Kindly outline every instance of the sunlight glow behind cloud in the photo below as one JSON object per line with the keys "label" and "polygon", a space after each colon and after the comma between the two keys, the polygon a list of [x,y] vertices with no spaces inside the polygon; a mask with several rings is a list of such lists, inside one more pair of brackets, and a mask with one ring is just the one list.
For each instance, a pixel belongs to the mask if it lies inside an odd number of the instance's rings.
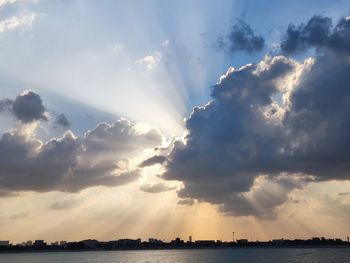
{"label": "sunlight glow behind cloud", "polygon": [[[129,2],[100,0],[48,1],[0,0],[0,151],[4,157],[0,158],[0,228],[5,230],[0,234],[18,240],[39,238],[70,240],[89,238],[106,239],[152,237],[171,239],[178,235],[184,238],[191,234],[196,238],[230,240],[234,229],[240,238],[271,239],[282,235],[298,238],[321,234],[332,236],[340,235],[349,229],[347,219],[350,213],[347,150],[347,85],[341,85],[349,66],[346,9],[337,7],[330,1],[304,3],[308,9],[293,1],[287,10],[280,2],[265,3],[235,0],[224,0],[218,4],[212,1],[184,1],[166,2],[153,0]],[[316,17],[308,24],[308,19],[323,8],[328,9],[335,26],[328,27],[327,19]],[[311,38],[313,30],[321,28],[323,39]],[[230,52],[216,47],[218,39],[223,39]],[[331,93],[323,83],[336,83]],[[348,7],[347,1],[339,1],[339,6]],[[24,89],[34,91],[21,94]],[[289,26],[290,21],[298,26]]]}

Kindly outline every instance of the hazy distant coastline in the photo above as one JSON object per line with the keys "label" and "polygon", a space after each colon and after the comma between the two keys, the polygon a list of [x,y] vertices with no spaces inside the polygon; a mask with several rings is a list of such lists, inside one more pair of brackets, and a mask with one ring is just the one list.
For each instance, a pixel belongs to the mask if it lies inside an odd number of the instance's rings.
{"label": "hazy distant coastline", "polygon": [[176,250],[183,249],[243,249],[255,248],[264,249],[293,248],[341,248],[350,249],[350,242],[339,239],[316,238],[304,240],[300,239],[288,240],[290,239],[277,239],[266,241],[249,241],[246,239],[241,239],[229,242],[217,240],[197,240],[192,242],[192,240],[186,241],[177,238],[169,242],[165,242],[161,240],[151,238],[147,241],[141,241],[141,239],[122,239],[110,241],[100,241],[93,239],[89,239],[76,242],[65,242],[67,241],[53,242],[49,245],[43,240],[28,241],[23,243],[14,245],[7,241],[0,241],[0,253],[54,252],[95,251],[131,250],[167,250],[172,249]]}

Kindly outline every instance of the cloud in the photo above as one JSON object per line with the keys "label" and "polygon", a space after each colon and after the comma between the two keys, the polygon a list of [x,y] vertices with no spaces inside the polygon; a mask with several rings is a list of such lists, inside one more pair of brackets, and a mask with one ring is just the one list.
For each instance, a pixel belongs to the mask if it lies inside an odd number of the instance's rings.
{"label": "cloud", "polygon": [[0,0],[0,7],[7,5],[18,3],[36,3],[40,1],[38,0]]}
{"label": "cloud", "polygon": [[162,43],[162,47],[167,48],[170,46],[170,40],[164,40]]}
{"label": "cloud", "polygon": [[62,200],[59,200],[55,202],[50,205],[50,209],[55,210],[59,210],[57,211],[71,209],[76,207],[78,204],[77,200],[72,198],[66,198]]}
{"label": "cloud", "polygon": [[281,43],[281,50],[287,54],[300,53],[310,48],[325,49],[329,49],[335,52],[343,52],[348,53],[350,50],[350,18],[342,18],[335,27],[332,27],[333,23],[331,18],[317,15],[315,15],[308,21],[306,25],[302,24],[298,26],[291,24],[289,25],[286,33]]}
{"label": "cloud", "polygon": [[7,217],[7,218],[11,220],[15,220],[22,219],[27,217],[31,214],[28,210],[28,212],[24,212],[11,215]]}
{"label": "cloud", "polygon": [[192,199],[182,199],[178,201],[177,204],[180,205],[188,205],[190,206],[195,204],[194,200]]}
{"label": "cloud", "polygon": [[162,136],[156,129],[140,130],[138,126],[124,119],[120,119],[112,125],[104,123],[99,124],[95,129],[88,131],[82,138],[77,138],[69,130],[60,138],[54,138],[44,143],[38,139],[18,133],[16,130],[4,133],[0,139],[0,180],[0,189],[8,191],[24,191],[29,190],[43,192],[55,190],[67,192],[76,192],[86,188],[99,185],[110,186],[116,186],[133,182],[139,178],[139,170],[128,165],[128,159],[134,157],[144,149],[158,147],[162,142]]}
{"label": "cloud", "polygon": [[[337,35],[337,45],[329,45],[321,52],[316,53],[316,57],[300,63],[284,56],[266,57],[259,63],[246,65],[238,69],[230,68],[213,88],[211,101],[204,106],[194,108],[192,113],[186,121],[187,134],[184,141],[176,141],[165,165],[166,171],[163,175],[164,179],[182,181],[184,186],[178,193],[180,198],[193,199],[218,205],[221,212],[237,216],[246,216],[251,215],[267,219],[274,219],[276,208],[288,200],[288,194],[295,189],[300,189],[310,181],[350,180],[350,91],[349,87],[350,77],[349,51],[345,47],[340,51],[335,47],[347,42],[349,37],[348,28],[350,21],[343,18],[331,35],[332,40]],[[276,99],[276,95],[282,97],[282,101]]]}
{"label": "cloud", "polygon": [[256,177],[252,186],[248,192],[240,193],[231,196],[230,202],[226,202],[220,207],[220,211],[228,215],[236,216],[249,215],[254,215],[260,218],[269,220],[276,219],[277,216],[275,208],[288,201],[288,194],[295,189],[302,189],[306,183],[310,181],[310,178],[300,175],[295,175],[282,174],[273,177],[265,176],[260,176]]}
{"label": "cloud", "polygon": [[329,194],[322,194],[320,193],[316,196],[318,204],[318,207],[314,208],[316,213],[321,213],[327,215],[331,215],[336,218],[340,221],[348,222],[348,220],[350,212],[350,205],[349,201],[346,196],[342,195],[333,196]]}
{"label": "cloud", "polygon": [[0,7],[8,4],[12,4],[16,2],[18,0],[0,0]]}
{"label": "cloud", "polygon": [[5,111],[10,112],[12,107],[13,101],[14,100],[7,99],[3,99],[1,100],[0,101],[0,113]]}
{"label": "cloud", "polygon": [[122,51],[124,49],[124,45],[117,43],[114,44],[112,50],[113,48],[113,52],[117,52],[115,53]]}
{"label": "cloud", "polygon": [[43,103],[41,96],[33,91],[25,90],[14,99],[16,100],[8,99],[4,99],[0,100],[0,113],[8,113],[12,114],[20,121],[26,124],[41,120],[47,121],[49,117],[54,119],[53,124],[58,125],[67,129],[71,124],[67,118],[63,113],[59,113],[52,111],[50,115]]}
{"label": "cloud", "polygon": [[[101,123],[94,129],[89,131],[85,134],[84,143],[87,152],[92,151],[95,156],[91,156],[97,159],[99,155],[107,155],[110,153],[114,155],[111,157],[123,157],[132,153],[138,150],[142,150],[146,148],[153,148],[162,144],[162,136],[158,129],[151,127],[145,128],[136,124],[134,124],[126,119],[122,118],[112,125],[105,123]],[[121,156],[117,153],[121,153]]]}
{"label": "cloud", "polygon": [[0,198],[10,197],[14,197],[19,195],[18,194],[14,192],[4,190],[0,190]]}
{"label": "cloud", "polygon": [[56,122],[55,120],[56,124],[57,124],[62,127],[67,128],[71,125],[71,124],[67,118],[62,112],[60,115],[59,113],[56,117]]}
{"label": "cloud", "polygon": [[32,91],[24,91],[24,92],[18,95],[13,102],[12,107],[12,112],[17,119],[25,123],[28,123],[39,120],[47,120],[45,113],[46,110],[42,102],[41,96]]}
{"label": "cloud", "polygon": [[35,18],[35,14],[29,14],[31,15],[13,16],[4,20],[0,21],[0,33],[13,30],[19,27],[28,27],[32,26],[32,24]]}
{"label": "cloud", "polygon": [[174,186],[170,186],[160,182],[161,183],[151,184],[146,184],[140,187],[140,190],[144,192],[151,193],[159,193],[169,191],[176,189],[176,187]]}
{"label": "cloud", "polygon": [[157,155],[150,157],[150,158],[143,161],[139,166],[140,167],[146,167],[151,166],[157,164],[164,164],[167,160],[168,159],[164,156]]}
{"label": "cloud", "polygon": [[233,25],[230,33],[228,34],[227,39],[220,37],[217,41],[216,45],[218,49],[225,49],[227,52],[232,53],[238,52],[238,51],[250,53],[261,51],[265,46],[265,39],[260,35],[256,35],[251,27],[245,21],[241,19],[237,19],[237,23]]}
{"label": "cloud", "polygon": [[157,66],[161,59],[161,53],[156,51],[156,52],[149,53],[149,54],[140,59],[136,61],[137,64],[144,65],[148,70],[152,70]]}

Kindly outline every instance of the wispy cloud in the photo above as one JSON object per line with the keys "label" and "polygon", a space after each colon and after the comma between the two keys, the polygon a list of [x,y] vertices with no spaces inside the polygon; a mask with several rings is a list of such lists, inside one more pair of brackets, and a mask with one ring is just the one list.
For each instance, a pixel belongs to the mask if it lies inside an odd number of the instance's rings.
{"label": "wispy cloud", "polygon": [[39,0],[0,0],[0,7],[3,6],[7,5],[8,4],[14,4],[20,2],[35,3],[39,2]]}
{"label": "wispy cloud", "polygon": [[11,4],[16,2],[16,0],[0,0],[0,7],[6,5],[7,4]]}
{"label": "wispy cloud", "polygon": [[2,33],[8,31],[14,30],[19,27],[31,27],[33,22],[35,18],[35,14],[33,12],[32,14],[19,16],[13,16],[4,20],[0,21],[0,33]]}

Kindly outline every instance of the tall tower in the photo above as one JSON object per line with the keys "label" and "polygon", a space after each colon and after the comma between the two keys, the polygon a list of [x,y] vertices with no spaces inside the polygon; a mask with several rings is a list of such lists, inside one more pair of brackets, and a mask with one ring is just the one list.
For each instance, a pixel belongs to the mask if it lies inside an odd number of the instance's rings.
{"label": "tall tower", "polygon": [[192,243],[192,236],[190,234],[189,238],[189,242]]}
{"label": "tall tower", "polygon": [[235,232],[232,232],[233,238],[233,242],[235,242]]}

